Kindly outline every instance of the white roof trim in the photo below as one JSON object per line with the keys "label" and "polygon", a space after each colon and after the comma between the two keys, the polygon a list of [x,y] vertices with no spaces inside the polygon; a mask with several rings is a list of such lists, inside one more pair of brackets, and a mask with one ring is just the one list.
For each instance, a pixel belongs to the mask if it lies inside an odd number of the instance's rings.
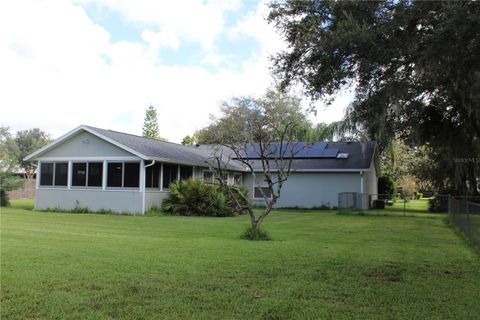
{"label": "white roof trim", "polygon": [[24,158],[25,161],[33,160],[45,152],[53,148],[59,144],[77,133],[82,130],[83,130],[92,134],[116,146],[145,160],[148,160],[148,157],[132,149],[109,138],[88,127],[84,125],[82,125],[68,132],[62,136],[52,142],[29,155]]}

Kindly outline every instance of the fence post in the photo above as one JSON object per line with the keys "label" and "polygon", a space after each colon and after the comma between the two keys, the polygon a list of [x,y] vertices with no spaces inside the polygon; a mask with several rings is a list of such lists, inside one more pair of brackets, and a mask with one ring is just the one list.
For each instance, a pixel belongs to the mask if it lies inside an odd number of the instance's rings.
{"label": "fence post", "polygon": [[452,217],[452,213],[451,204],[452,206],[451,200],[451,196],[452,195],[448,194],[448,214],[451,218]]}

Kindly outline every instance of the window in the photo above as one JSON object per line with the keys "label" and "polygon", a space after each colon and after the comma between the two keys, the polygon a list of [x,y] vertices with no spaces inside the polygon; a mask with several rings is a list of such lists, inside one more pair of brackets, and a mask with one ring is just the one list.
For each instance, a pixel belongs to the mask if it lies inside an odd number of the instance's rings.
{"label": "window", "polygon": [[242,181],[242,175],[237,173],[234,173],[233,176],[233,184],[236,185],[241,185]]}
{"label": "window", "polygon": [[192,178],[193,174],[193,167],[187,166],[180,166],[180,179],[182,180],[186,180]]}
{"label": "window", "polygon": [[43,186],[52,186],[53,184],[53,179],[54,163],[41,163],[40,174],[40,185]]}
{"label": "window", "polygon": [[100,187],[102,186],[103,174],[103,163],[99,162],[90,162],[92,163],[88,163],[88,174],[87,185],[90,187]]}
{"label": "window", "polygon": [[256,176],[255,180],[254,191],[254,198],[264,198],[264,196],[268,198],[272,198],[272,193],[268,186],[268,182],[265,180],[265,176],[261,175],[257,176]]}
{"label": "window", "polygon": [[[254,198],[263,198],[264,196],[264,195],[268,198],[272,198],[272,194],[270,189],[268,187],[264,187],[256,186],[254,189]],[[261,191],[263,191],[263,195],[262,193]]]}
{"label": "window", "polygon": [[176,180],[177,180],[178,170],[178,166],[176,165],[168,164],[164,164],[163,167],[163,182],[162,187],[167,190],[170,184],[170,183]]}
{"label": "window", "polygon": [[212,171],[204,170],[203,173],[203,181],[207,182],[208,180],[209,182],[213,181],[213,173]]}
{"label": "window", "polygon": [[140,163],[136,162],[109,162],[107,168],[107,186],[111,187],[139,188],[140,167]]}
{"label": "window", "polygon": [[77,187],[102,187],[103,171],[103,162],[79,162],[72,164],[72,186]]}
{"label": "window", "polygon": [[161,165],[160,163],[156,163],[152,166],[150,166],[145,168],[146,172],[145,181],[145,187],[148,188],[159,188],[159,184],[160,172]]}
{"label": "window", "polygon": [[107,186],[110,187],[122,187],[122,185],[123,163],[119,162],[111,162],[113,163],[108,163],[107,178]]}
{"label": "window", "polygon": [[55,168],[54,173],[55,171],[54,185],[57,186],[67,186],[68,172],[68,163],[64,162],[65,163],[55,163]]}
{"label": "window", "polygon": [[57,163],[52,162],[48,163],[41,163],[40,170],[40,186],[67,186],[68,163],[64,162],[59,162]]}
{"label": "window", "polygon": [[72,186],[86,186],[86,172],[87,164],[85,163],[73,163],[72,170]]}
{"label": "window", "polygon": [[139,187],[140,165],[138,162],[136,163],[124,163],[124,184],[123,186],[127,188],[137,188]]}

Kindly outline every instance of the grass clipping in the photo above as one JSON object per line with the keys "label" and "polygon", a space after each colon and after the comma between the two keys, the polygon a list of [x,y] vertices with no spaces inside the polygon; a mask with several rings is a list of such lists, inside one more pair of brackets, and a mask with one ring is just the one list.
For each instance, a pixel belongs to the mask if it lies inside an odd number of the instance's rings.
{"label": "grass clipping", "polygon": [[254,226],[249,226],[244,232],[241,236],[241,239],[247,240],[260,241],[265,241],[272,240],[269,234],[264,230],[255,228]]}

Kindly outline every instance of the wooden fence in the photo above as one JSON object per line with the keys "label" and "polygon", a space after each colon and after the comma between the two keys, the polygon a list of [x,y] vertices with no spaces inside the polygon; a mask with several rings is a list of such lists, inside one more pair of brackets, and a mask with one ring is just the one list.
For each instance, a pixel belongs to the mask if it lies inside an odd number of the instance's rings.
{"label": "wooden fence", "polygon": [[26,180],[24,187],[16,190],[10,191],[8,193],[10,199],[34,198],[35,196],[36,180],[35,179],[28,181]]}

